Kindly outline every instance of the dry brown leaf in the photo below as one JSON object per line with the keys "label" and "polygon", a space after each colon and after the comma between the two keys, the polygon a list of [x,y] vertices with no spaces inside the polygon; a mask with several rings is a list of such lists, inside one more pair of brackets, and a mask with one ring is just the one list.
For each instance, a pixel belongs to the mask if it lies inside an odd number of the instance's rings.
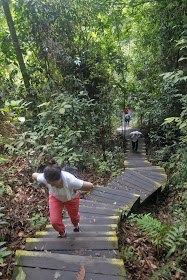
{"label": "dry brown leaf", "polygon": [[81,265],[80,268],[79,272],[76,273],[76,280],[84,280],[85,278],[85,269],[83,265]]}
{"label": "dry brown leaf", "polygon": [[23,231],[19,232],[18,235],[19,237],[23,237],[24,233]]}
{"label": "dry brown leaf", "polygon": [[7,266],[7,263],[2,263],[4,264],[0,264],[0,267],[4,267]]}
{"label": "dry brown leaf", "polygon": [[125,240],[129,245],[131,242],[132,241],[128,238],[126,238]]}
{"label": "dry brown leaf", "polygon": [[149,261],[149,263],[152,269],[157,269],[158,267]]}
{"label": "dry brown leaf", "polygon": [[177,279],[180,278],[180,272],[178,271],[177,270],[175,275]]}

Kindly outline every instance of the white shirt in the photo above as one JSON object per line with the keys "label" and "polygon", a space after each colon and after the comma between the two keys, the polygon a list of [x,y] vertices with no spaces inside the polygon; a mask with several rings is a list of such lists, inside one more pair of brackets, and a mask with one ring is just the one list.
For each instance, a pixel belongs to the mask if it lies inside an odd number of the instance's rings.
{"label": "white shirt", "polygon": [[130,133],[130,136],[133,142],[136,142],[140,136],[141,134],[142,136],[142,133],[138,131],[134,131]]}
{"label": "white shirt", "polygon": [[48,187],[49,191],[52,195],[58,199],[63,202],[68,201],[73,199],[77,196],[78,192],[77,190],[75,193],[74,189],[81,189],[83,185],[83,180],[80,180],[70,173],[65,171],[61,171],[61,173],[63,184],[63,188],[57,188],[48,184],[44,176],[44,173],[40,173],[37,177],[37,181],[41,183],[43,183]]}

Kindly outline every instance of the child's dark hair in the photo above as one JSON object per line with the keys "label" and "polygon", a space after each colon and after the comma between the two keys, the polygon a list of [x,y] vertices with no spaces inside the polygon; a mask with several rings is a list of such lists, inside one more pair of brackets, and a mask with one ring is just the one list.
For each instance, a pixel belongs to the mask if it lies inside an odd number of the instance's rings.
{"label": "child's dark hair", "polygon": [[44,176],[46,180],[46,181],[50,182],[54,181],[58,181],[61,177],[61,168],[58,166],[54,160],[51,160],[51,163],[47,166],[44,168]]}

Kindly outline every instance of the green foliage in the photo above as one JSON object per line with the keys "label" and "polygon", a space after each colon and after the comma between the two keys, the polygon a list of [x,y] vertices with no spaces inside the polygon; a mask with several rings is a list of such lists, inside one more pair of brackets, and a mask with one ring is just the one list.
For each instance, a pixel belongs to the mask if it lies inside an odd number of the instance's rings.
{"label": "green foliage", "polygon": [[39,229],[46,224],[47,218],[45,217],[40,216],[40,214],[37,214],[33,213],[32,216],[32,218],[29,218],[28,221],[29,221],[31,225],[30,229],[32,230],[36,230]]}
{"label": "green foliage", "polygon": [[127,217],[129,215],[131,208],[130,206],[125,206],[124,208],[123,206],[122,213],[122,217]]}
{"label": "green foliage", "polygon": [[3,263],[4,258],[12,253],[12,251],[8,251],[7,248],[7,247],[2,246],[7,242],[0,242],[0,264],[4,264]]}
{"label": "green foliage", "polygon": [[[2,241],[0,243],[0,264],[3,264],[4,258],[12,253],[11,251],[7,250],[7,247],[4,247],[4,244],[6,244],[6,242]],[[5,207],[0,207],[0,229],[4,228],[7,224],[6,222],[2,220],[2,218],[4,215],[5,214],[1,213],[4,208]],[[0,239],[2,239],[1,237],[0,235]]]}
{"label": "green foliage", "polygon": [[124,261],[129,262],[136,262],[138,260],[138,256],[134,251],[133,252],[131,248],[125,247],[127,248],[122,248],[121,251],[121,259],[122,257]]}
{"label": "green foliage", "polygon": [[140,227],[142,231],[146,232],[147,236],[153,240],[153,243],[158,249],[159,245],[163,245],[163,243],[164,237],[171,227],[170,225],[161,225],[161,222],[151,217],[150,214],[146,214],[148,215],[141,216],[140,218],[138,217],[134,218],[134,219]]}
{"label": "green foliage", "polygon": [[175,259],[175,262],[171,261],[166,263],[166,264],[161,267],[160,267],[154,272],[152,276],[147,279],[150,280],[159,280],[161,276],[163,280],[172,280],[173,278],[173,273],[172,275],[173,270],[175,272],[177,271],[183,274],[184,273],[185,275],[185,271],[184,271],[177,267],[181,260],[181,259],[186,257],[186,250],[184,250],[181,256]]}
{"label": "green foliage", "polygon": [[157,249],[159,253],[159,251],[161,247],[160,246],[164,247],[167,251],[166,259],[167,258],[169,258],[171,254],[178,252],[179,256],[185,247],[186,242],[185,237],[185,233],[186,229],[185,224],[180,226],[175,222],[174,224],[170,225],[162,225],[160,221],[150,216],[150,214],[145,214],[147,215],[131,215],[130,217],[139,225],[141,230],[146,233],[146,235],[150,238]]}
{"label": "green foliage", "polygon": [[7,223],[6,222],[2,220],[2,217],[5,215],[2,213],[1,212],[4,208],[5,207],[0,207],[0,230],[1,229],[5,227],[6,224],[7,226]]}

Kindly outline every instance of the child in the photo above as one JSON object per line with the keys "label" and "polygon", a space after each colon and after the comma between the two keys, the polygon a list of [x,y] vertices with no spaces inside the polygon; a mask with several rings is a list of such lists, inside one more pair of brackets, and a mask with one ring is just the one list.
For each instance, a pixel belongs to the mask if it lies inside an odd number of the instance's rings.
{"label": "child", "polygon": [[138,147],[138,139],[142,134],[142,133],[138,131],[134,131],[130,133],[130,135],[132,142],[132,149],[135,151],[137,151]]}
{"label": "child", "polygon": [[50,220],[52,225],[55,230],[59,232],[59,237],[66,237],[66,232],[65,227],[62,220],[62,211],[65,206],[69,216],[74,227],[74,232],[79,232],[79,222],[80,218],[79,209],[79,201],[80,195],[78,191],[79,190],[85,191],[89,191],[93,188],[93,184],[76,178],[75,176],[68,172],[62,171],[60,167],[53,162],[51,165],[46,166],[43,173],[33,173],[31,177],[41,183],[43,183],[48,187],[49,191],[49,202]]}

